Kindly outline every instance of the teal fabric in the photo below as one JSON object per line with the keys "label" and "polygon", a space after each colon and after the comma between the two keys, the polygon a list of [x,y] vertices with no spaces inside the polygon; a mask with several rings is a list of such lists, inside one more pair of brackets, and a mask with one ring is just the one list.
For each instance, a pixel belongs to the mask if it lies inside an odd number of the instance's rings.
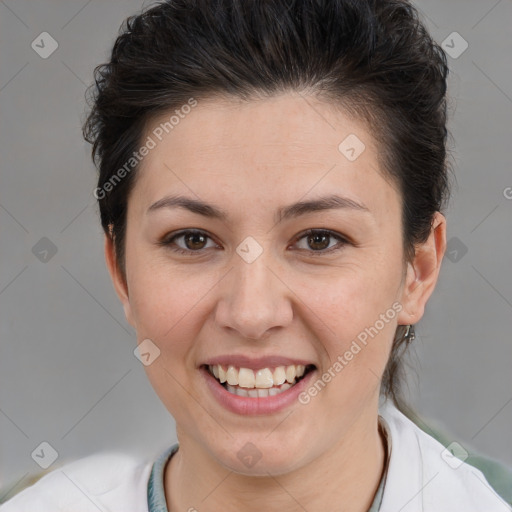
{"label": "teal fabric", "polygon": [[386,472],[381,479],[378,489],[373,502],[368,512],[378,512],[380,509],[381,504],[384,490],[386,476],[387,474],[387,469],[386,467]]}
{"label": "teal fabric", "polygon": [[179,448],[179,444],[177,443],[168,448],[164,453],[163,452],[154,463],[152,469],[148,483],[148,504],[149,512],[168,512],[165,496],[164,485],[164,475],[165,467],[169,459]]}
{"label": "teal fabric", "polygon": [[379,415],[379,430],[385,438],[386,446],[386,453],[385,468],[379,486],[372,504],[367,512],[376,512],[380,511],[385,486],[387,477],[392,448],[392,440],[390,434],[389,434],[387,425],[384,419]]}

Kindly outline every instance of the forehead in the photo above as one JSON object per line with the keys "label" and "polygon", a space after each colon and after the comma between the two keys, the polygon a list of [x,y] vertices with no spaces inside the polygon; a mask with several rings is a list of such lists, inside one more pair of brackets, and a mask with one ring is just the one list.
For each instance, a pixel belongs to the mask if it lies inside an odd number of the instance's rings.
{"label": "forehead", "polygon": [[[245,154],[252,154],[258,160],[290,156],[315,157],[326,152],[335,158],[339,156],[338,145],[346,136],[355,131],[366,146],[374,144],[363,123],[350,117],[342,111],[333,109],[333,105],[321,101],[311,96],[289,93],[274,97],[244,101],[237,98],[230,99],[222,98],[201,100],[186,114],[179,118],[171,113],[166,113],[153,120],[149,125],[148,133],[157,135],[163,131],[160,142],[181,147],[180,155],[185,153],[188,159],[193,158],[198,149],[202,155],[209,152],[219,154],[228,149],[234,152],[242,147]],[[264,155],[259,155],[258,149],[264,146],[266,150]],[[172,118],[174,124],[171,129],[166,122]]]}
{"label": "forehead", "polygon": [[236,206],[237,200],[247,203],[248,199],[259,204],[274,208],[276,202],[296,201],[302,196],[338,192],[354,199],[362,194],[376,208],[378,204],[397,200],[395,190],[387,183],[379,169],[378,147],[362,121],[350,117],[342,111],[313,97],[296,94],[284,94],[277,97],[249,101],[222,99],[198,100],[195,107],[165,113],[149,123],[144,139],[149,136],[155,144],[142,162],[136,184],[140,207],[147,207],[168,192],[191,195]]}

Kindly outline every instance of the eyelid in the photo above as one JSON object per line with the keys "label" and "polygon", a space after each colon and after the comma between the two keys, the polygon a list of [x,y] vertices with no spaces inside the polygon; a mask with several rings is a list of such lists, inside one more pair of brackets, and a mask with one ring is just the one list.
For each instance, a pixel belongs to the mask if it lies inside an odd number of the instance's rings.
{"label": "eyelid", "polygon": [[[307,236],[318,234],[325,234],[338,240],[338,244],[328,249],[315,251],[306,249],[299,249],[299,251],[308,253],[308,255],[316,256],[320,256],[341,250],[345,245],[355,245],[349,238],[341,234],[326,228],[310,228],[298,234],[295,238],[292,245],[296,244],[300,240]],[[215,240],[207,231],[196,228],[187,228],[169,234],[163,237],[157,244],[158,245],[170,248],[174,252],[189,255],[200,255],[204,253],[206,249],[212,249],[212,247],[205,248],[194,251],[195,250],[184,249],[175,245],[174,240],[191,233],[204,235],[218,246],[220,245]]]}
{"label": "eyelid", "polygon": [[338,244],[328,249],[316,251],[304,249],[300,249],[300,251],[306,251],[310,255],[316,256],[320,256],[332,253],[340,250],[346,245],[354,245],[352,241],[348,237],[326,228],[310,228],[296,236],[293,243],[295,244],[304,237],[320,233],[321,234],[326,234],[329,236],[338,240]]}
{"label": "eyelid", "polygon": [[[157,245],[167,247],[171,250],[178,253],[187,254],[202,254],[205,249],[201,249],[196,251],[184,249],[178,246],[172,247],[176,238],[179,238],[191,233],[194,234],[199,234],[203,235],[217,245],[220,245],[215,242],[214,237],[210,235],[207,231],[201,229],[195,228],[187,228],[165,235],[162,239],[157,242]],[[210,247],[206,249],[212,249]]]}

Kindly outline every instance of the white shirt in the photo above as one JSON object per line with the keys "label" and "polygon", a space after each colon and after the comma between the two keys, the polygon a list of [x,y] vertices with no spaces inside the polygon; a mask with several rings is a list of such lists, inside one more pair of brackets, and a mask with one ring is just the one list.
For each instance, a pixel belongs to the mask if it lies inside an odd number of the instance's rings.
{"label": "white shirt", "polygon": [[443,445],[424,432],[389,402],[381,408],[380,413],[387,423],[392,441],[392,452],[388,469],[388,475],[381,505],[380,512],[511,512],[512,507],[499,497],[489,484],[481,471],[453,457]]}
{"label": "white shirt", "polygon": [[[454,457],[438,442],[420,429],[388,401],[379,411],[390,442],[391,453],[379,512],[511,512],[512,508],[496,494],[480,471]],[[0,512],[99,512],[150,512],[148,506],[148,483],[153,465],[160,468],[158,477],[162,477],[164,464],[151,461],[142,461],[125,454],[111,452],[95,454],[75,461],[53,471],[0,507]],[[165,450],[168,454],[174,450]]]}

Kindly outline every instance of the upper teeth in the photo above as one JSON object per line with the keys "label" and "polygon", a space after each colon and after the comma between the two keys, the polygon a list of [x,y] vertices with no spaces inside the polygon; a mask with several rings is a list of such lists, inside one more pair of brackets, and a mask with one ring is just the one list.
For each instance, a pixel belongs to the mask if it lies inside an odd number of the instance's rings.
{"label": "upper teeth", "polygon": [[246,388],[269,388],[281,385],[286,381],[291,384],[296,378],[304,375],[305,369],[305,365],[299,365],[279,366],[273,369],[268,368],[264,368],[254,371],[243,367],[239,369],[230,364],[225,370],[221,365],[209,365],[210,372],[222,383],[226,382],[233,386],[237,385]]}

